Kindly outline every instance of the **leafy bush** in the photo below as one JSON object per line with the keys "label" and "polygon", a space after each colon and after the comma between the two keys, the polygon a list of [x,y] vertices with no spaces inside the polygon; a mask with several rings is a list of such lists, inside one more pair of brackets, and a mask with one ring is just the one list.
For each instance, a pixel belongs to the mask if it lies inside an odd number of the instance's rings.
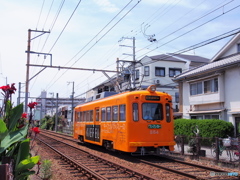
{"label": "leafy bush", "polygon": [[174,129],[175,135],[195,136],[195,134],[193,132],[193,128],[197,127],[195,126],[197,125],[200,131],[199,134],[202,137],[206,137],[210,138],[219,137],[224,138],[228,136],[228,135],[232,137],[234,134],[234,128],[232,123],[224,121],[225,120],[211,119],[200,120],[190,119],[176,119],[174,122]]}

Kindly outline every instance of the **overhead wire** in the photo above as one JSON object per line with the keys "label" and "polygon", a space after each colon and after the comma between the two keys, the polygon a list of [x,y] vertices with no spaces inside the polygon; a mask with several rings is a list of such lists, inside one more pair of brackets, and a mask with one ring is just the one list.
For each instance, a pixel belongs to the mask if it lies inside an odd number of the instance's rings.
{"label": "overhead wire", "polygon": [[[180,55],[191,50],[199,48],[207,45],[221,40],[229,37],[240,33],[240,27],[235,29],[222,34],[209,39],[204,41],[188,47],[180,50],[173,53],[167,54],[165,56],[161,57],[161,60],[166,60],[171,57],[173,57],[177,55]],[[143,66],[151,64],[156,62],[157,61],[152,62],[154,61],[148,61],[143,64]],[[142,67],[142,65],[141,65],[137,67]],[[170,74],[165,74],[168,75]]]}
{"label": "overhead wire", "polygon": [[[117,22],[104,33],[96,42],[81,55],[71,66],[71,67],[75,64],[85,55],[94,47],[97,43],[111,31],[125,16],[126,18],[126,14],[127,15],[139,4],[141,0],[140,0],[131,8],[129,8],[131,9],[127,11]],[[48,88],[46,89],[48,89],[56,83],[68,70],[65,70],[60,77],[51,84],[52,85],[47,86]]]}
{"label": "overhead wire", "polygon": [[[216,8],[213,10],[196,19],[195,19],[189,23],[185,25],[171,33],[162,38],[160,38],[156,41],[158,42],[161,41],[167,37],[168,37],[173,34],[179,31],[192,24],[203,18],[212,13],[222,8],[228,4],[229,4],[235,0],[231,0],[224,4],[219,6],[220,7]],[[150,46],[154,45],[154,43],[150,43],[150,44],[141,49],[135,52],[137,53],[145,49],[150,47]],[[195,6],[194,10],[197,7],[199,6]],[[185,15],[180,18],[182,18],[186,15],[185,13]],[[157,33],[155,34],[157,34],[161,33],[159,32]],[[168,29],[167,27],[164,29]],[[203,3],[202,1],[200,4]],[[222,4],[222,3],[223,2],[219,3]],[[189,13],[188,11],[187,15]],[[166,45],[165,43],[164,45]],[[156,48],[155,49],[156,51]]]}
{"label": "overhead wire", "polygon": [[[223,15],[223,14],[220,15],[210,20],[199,26],[198,26],[190,31],[188,31],[188,32],[183,34],[180,36],[178,37],[180,37],[196,29],[209,22]],[[225,12],[226,13],[227,13],[237,8],[238,6],[235,7]],[[229,2],[227,3],[222,6],[218,8],[217,9],[221,8],[228,4],[229,3],[231,2]],[[188,49],[186,50],[185,48],[185,52],[188,51],[190,50]],[[176,39],[177,38],[173,39],[172,41]],[[166,42],[164,45],[167,44]],[[206,16],[205,14],[204,17]],[[195,48],[190,48],[193,49]],[[212,10],[211,12],[213,12]],[[216,12],[216,9],[215,10]]]}
{"label": "overhead wire", "polygon": [[[50,32],[51,32],[58,18],[64,4],[65,0],[62,0],[60,5],[55,16],[53,21],[50,27]],[[50,33],[48,33],[47,38],[46,38],[44,43],[40,52],[43,52],[43,50],[50,35]],[[33,88],[33,87],[36,82],[38,77],[37,76],[34,80],[34,82],[32,84],[31,88]],[[54,0],[53,0],[50,7],[48,14],[50,13]],[[44,25],[46,23],[47,19],[47,17],[45,21]],[[43,62],[42,64],[44,64],[45,60],[45,58]],[[43,6],[42,6],[41,11],[42,13],[42,10]]]}
{"label": "overhead wire", "polygon": [[[179,0],[175,5],[180,2]],[[170,9],[172,9],[171,7]],[[201,3],[202,3],[202,2],[201,1]],[[227,4],[228,4],[228,3],[227,2]],[[226,5],[226,4],[225,3],[225,5]],[[221,5],[221,7],[222,7],[222,6]],[[205,16],[206,16],[206,15],[205,14]]]}
{"label": "overhead wire", "polygon": [[81,0],[79,0],[78,4],[77,5],[72,13],[64,27],[59,35],[50,49],[48,53],[50,53],[54,47],[61,36],[67,26],[74,14],[78,7],[81,2]]}
{"label": "overhead wire", "polygon": [[199,28],[200,27],[201,27],[206,24],[226,14],[230,12],[239,7],[240,7],[240,5],[236,6],[233,8],[213,18],[203,23],[188,31],[170,40],[151,50],[146,53],[145,53],[139,57],[142,57],[147,54],[167,44],[187,34]]}
{"label": "overhead wire", "polygon": [[[97,37],[101,32],[103,32],[104,29],[106,29],[106,27],[112,23],[115,18],[116,20],[117,16],[118,16],[128,7],[133,0],[129,1],[114,17],[100,30],[88,43],[76,53],[77,54],[73,56],[64,66],[65,66],[70,62],[81,52]],[[88,75],[87,79],[93,75],[93,74],[89,76]],[[53,79],[56,77],[57,73],[56,73]]]}
{"label": "overhead wire", "polygon": [[78,60],[79,60],[79,59],[78,58]]}

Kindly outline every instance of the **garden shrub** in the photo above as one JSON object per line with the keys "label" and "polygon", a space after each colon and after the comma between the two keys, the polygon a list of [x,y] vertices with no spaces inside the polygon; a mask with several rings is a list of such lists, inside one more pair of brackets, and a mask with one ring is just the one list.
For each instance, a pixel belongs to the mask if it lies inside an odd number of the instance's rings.
{"label": "garden shrub", "polygon": [[234,133],[234,127],[232,123],[217,119],[206,119],[202,120],[192,119],[178,119],[174,120],[174,131],[175,135],[182,135],[187,137],[188,140],[190,137],[194,137],[195,135],[193,131],[196,126],[198,127],[199,131],[199,136],[203,138],[203,139],[206,138],[206,140],[201,141],[206,143],[203,144],[208,144],[209,141],[213,141],[215,137],[225,138],[229,136],[233,137]]}

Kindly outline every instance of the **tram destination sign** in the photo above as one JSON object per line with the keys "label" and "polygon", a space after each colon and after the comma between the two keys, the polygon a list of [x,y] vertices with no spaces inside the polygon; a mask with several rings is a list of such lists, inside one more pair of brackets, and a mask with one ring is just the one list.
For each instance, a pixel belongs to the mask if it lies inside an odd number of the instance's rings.
{"label": "tram destination sign", "polygon": [[154,101],[159,101],[160,100],[160,96],[150,96],[149,95],[145,96],[146,101],[147,100]]}
{"label": "tram destination sign", "polygon": [[159,124],[152,124],[148,125],[148,128],[151,129],[160,129],[161,127],[161,125]]}

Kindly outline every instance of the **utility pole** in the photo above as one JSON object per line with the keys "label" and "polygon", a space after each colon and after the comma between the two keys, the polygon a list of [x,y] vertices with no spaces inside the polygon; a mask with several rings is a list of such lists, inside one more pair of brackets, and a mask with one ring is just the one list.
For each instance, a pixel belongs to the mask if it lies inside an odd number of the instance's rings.
{"label": "utility pole", "polygon": [[[29,29],[28,32],[28,36],[27,51],[26,50],[27,56],[27,62],[26,67],[27,65],[26,72],[26,79],[25,94],[25,112],[27,112],[28,98],[29,94],[28,90],[29,92],[29,66],[30,62],[31,44],[31,40],[32,40],[46,33],[50,33],[49,31],[47,32],[48,31],[43,31],[33,30]],[[43,33],[31,39],[31,32],[36,32]]]}
{"label": "utility pole", "polygon": [[18,87],[19,90],[18,92],[17,105],[21,104],[20,103],[21,95],[21,82],[19,82],[19,89]]}
{"label": "utility pole", "polygon": [[[124,60],[116,60],[119,61],[130,63],[132,64],[132,70],[131,74],[132,82],[132,88],[134,89],[136,88],[135,77],[135,67],[137,62],[136,61],[136,56],[135,52],[136,54],[135,50],[136,46],[135,48],[135,37],[130,38],[126,37],[122,37],[122,39],[118,41],[122,41],[124,39],[131,39],[133,42],[132,46],[120,45],[121,46],[125,47],[129,47],[133,49],[133,53],[131,54],[122,53],[124,54],[122,55],[128,55],[133,57],[133,60],[132,61]],[[118,65],[117,66],[118,68]]]}
{"label": "utility pole", "polygon": [[55,130],[57,133],[58,127],[57,129],[58,123],[58,93],[56,93],[56,107],[55,120]]}
{"label": "utility pole", "polygon": [[72,94],[71,101],[72,99],[71,112],[71,123],[73,123],[73,117],[74,103],[74,81],[70,82],[68,82],[68,84],[72,83],[73,84],[72,89]]}

